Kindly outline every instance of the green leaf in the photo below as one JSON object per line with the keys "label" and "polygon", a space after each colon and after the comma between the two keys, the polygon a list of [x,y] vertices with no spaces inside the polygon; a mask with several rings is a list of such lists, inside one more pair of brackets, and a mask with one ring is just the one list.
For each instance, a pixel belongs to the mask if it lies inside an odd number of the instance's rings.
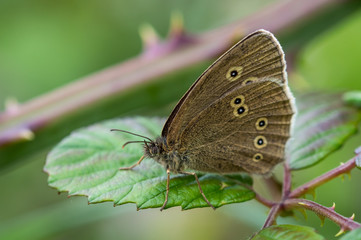
{"label": "green leaf", "polygon": [[290,163],[291,169],[297,170],[312,166],[324,159],[330,154],[340,148],[350,136],[356,133],[358,125],[360,121],[360,111],[352,106],[348,106],[343,100],[343,96],[339,94],[311,93],[297,97],[296,102],[298,111],[294,128],[294,132],[291,140],[289,144],[290,156]]}
{"label": "green leaf", "polygon": [[255,240],[307,240],[320,240],[325,239],[324,237],[316,233],[314,229],[309,227],[304,226],[290,225],[276,225],[269,227],[262,230],[258,232],[255,236],[250,239]]}
{"label": "green leaf", "polygon": [[345,93],[343,96],[343,98],[346,103],[360,108],[361,106],[361,91],[352,91]]}
{"label": "green leaf", "polygon": [[[59,143],[48,155],[44,169],[49,175],[48,181],[49,185],[61,191],[68,191],[70,195],[87,195],[89,203],[97,203],[107,201],[113,201],[115,205],[130,203],[136,203],[138,209],[161,207],[165,199],[166,185],[166,172],[163,166],[150,159],[143,160],[140,165],[131,170],[119,170],[120,167],[132,166],[143,154],[143,147],[141,143],[128,144],[123,150],[122,146],[126,141],[143,140],[140,138],[129,134],[118,132],[110,132],[110,129],[115,128],[129,131],[149,137],[154,138],[160,133],[164,120],[156,118],[146,118],[138,117],[113,120],[90,126],[76,131]],[[246,201],[254,198],[255,194],[243,186],[236,184],[234,180],[248,185],[252,185],[252,179],[246,174],[224,176],[216,174],[198,174],[199,179],[204,193],[213,206],[218,207],[227,204]],[[175,174],[171,175],[169,197],[167,207],[180,206],[184,209],[188,209],[208,206],[200,194],[197,184],[193,176]]]}
{"label": "green leaf", "polygon": [[361,240],[361,228],[357,228],[359,229],[356,229],[347,233],[342,237],[341,236],[340,240]]}

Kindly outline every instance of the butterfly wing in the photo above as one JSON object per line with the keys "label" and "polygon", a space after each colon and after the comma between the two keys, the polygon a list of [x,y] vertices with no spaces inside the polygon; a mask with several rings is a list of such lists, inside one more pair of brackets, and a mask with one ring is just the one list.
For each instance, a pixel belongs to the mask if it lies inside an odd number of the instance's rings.
{"label": "butterfly wing", "polygon": [[257,81],[266,77],[276,79],[283,83],[286,82],[285,64],[283,52],[278,42],[270,32],[263,30],[259,30],[244,38],[224,54],[217,60],[203,73],[182,98],[173,111],[163,127],[162,136],[166,137],[168,146],[172,146],[178,142],[182,133],[190,121],[200,112],[207,108],[221,97],[226,92],[238,86]]}
{"label": "butterfly wing", "polygon": [[187,168],[203,171],[213,172],[217,171],[224,172],[235,172],[243,169],[251,173],[264,174],[268,173],[276,164],[284,160],[284,156],[285,146],[290,134],[291,120],[293,113],[292,105],[285,84],[275,79],[269,79],[265,79],[232,89],[193,118],[187,125],[180,137],[180,149],[185,149],[188,159]]}

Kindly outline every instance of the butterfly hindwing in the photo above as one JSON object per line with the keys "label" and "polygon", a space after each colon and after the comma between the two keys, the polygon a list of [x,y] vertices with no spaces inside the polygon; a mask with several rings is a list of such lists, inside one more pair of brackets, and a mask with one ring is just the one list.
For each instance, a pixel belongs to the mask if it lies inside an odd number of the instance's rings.
{"label": "butterfly hindwing", "polygon": [[[245,86],[241,86],[230,91],[216,101],[197,115],[188,123],[181,136],[178,148],[182,149],[187,149],[187,155],[189,156],[190,168],[203,171],[214,171],[219,169],[219,165],[234,165],[233,169],[242,168],[249,172],[263,174],[267,173],[278,163],[284,160],[284,153],[286,141],[288,140],[291,126],[291,120],[293,113],[292,104],[284,84],[280,82],[271,79],[251,83]],[[207,169],[201,169],[199,163],[204,163]],[[225,171],[222,166],[222,171]]]}

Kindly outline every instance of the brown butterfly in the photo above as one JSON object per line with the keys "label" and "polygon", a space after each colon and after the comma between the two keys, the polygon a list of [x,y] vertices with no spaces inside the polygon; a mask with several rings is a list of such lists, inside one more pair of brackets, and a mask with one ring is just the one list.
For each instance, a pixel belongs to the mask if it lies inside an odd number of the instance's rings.
{"label": "brown butterfly", "polygon": [[154,140],[145,137],[144,154],[137,163],[129,167],[120,169],[132,169],[139,164],[145,158],[152,158],[164,166],[167,171],[167,178],[166,197],[161,210],[167,205],[169,190],[170,172],[194,175],[197,182],[200,192],[208,205],[214,208],[203,193],[196,173],[186,171],[187,169],[205,172],[230,173],[243,171],[256,174],[268,174],[274,166],[283,161],[285,157],[285,145],[290,136],[291,123],[294,111],[293,97],[287,85],[286,65],[282,48],[273,34],[265,30],[258,30],[244,38],[225,53],[208,68],[189,89],[176,106],[163,127],[161,136]]}

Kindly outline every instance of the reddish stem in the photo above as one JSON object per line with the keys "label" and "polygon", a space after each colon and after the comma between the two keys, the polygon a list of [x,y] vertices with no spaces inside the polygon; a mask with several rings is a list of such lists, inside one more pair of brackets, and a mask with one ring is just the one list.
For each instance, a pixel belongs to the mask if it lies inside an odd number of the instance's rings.
{"label": "reddish stem", "polygon": [[281,210],[281,204],[275,204],[271,209],[264,224],[263,228],[266,228],[274,224],[275,224],[276,219]]}
{"label": "reddish stem", "polygon": [[309,191],[314,189],[319,186],[343,174],[348,173],[356,166],[355,164],[355,160],[359,155],[359,154],[344,164],[341,165],[310,181],[298,187],[289,194],[289,198],[296,198],[301,196],[305,194]]}
{"label": "reddish stem", "polygon": [[[352,230],[361,227],[361,224],[354,221],[352,217],[351,218],[347,218],[335,212],[333,207],[329,208],[323,206],[319,204],[309,200],[296,198],[305,194],[310,190],[315,188],[329,181],[342,174],[349,173],[355,166],[355,159],[361,156],[361,151],[354,151],[357,155],[353,158],[344,164],[331,170],[324,174],[308,182],[297,188],[291,192],[291,170],[289,167],[288,161],[285,162],[284,173],[284,177],[283,194],[282,201],[277,204],[273,203],[272,207],[263,227],[265,228],[274,224],[277,217],[280,212],[284,209],[286,210],[294,208],[301,207],[310,210],[314,212],[320,216],[328,218],[337,224],[341,227],[341,232],[348,230]],[[270,201],[267,205],[272,204]]]}
{"label": "reddish stem", "polygon": [[341,215],[334,211],[334,208],[330,207],[330,208],[326,207],[312,201],[304,199],[288,199],[284,201],[283,206],[286,209],[293,209],[299,207],[301,207],[312,211],[321,216],[326,217],[334,222],[340,226],[342,230],[352,230],[361,227],[361,224],[354,221],[352,217],[348,218]]}
{"label": "reddish stem", "polygon": [[292,182],[291,184],[291,172],[288,161],[285,161],[284,166],[284,179],[282,193],[282,198],[283,200],[288,198],[289,194],[290,194]]}
{"label": "reddish stem", "polygon": [[342,4],[343,1],[335,0],[291,0],[287,1],[280,1],[273,5],[246,18],[220,28],[198,35],[190,36],[182,33],[173,35],[169,40],[152,47],[151,55],[149,49],[144,53],[125,62],[86,77],[54,91],[29,101],[10,110],[0,113],[0,146],[16,141],[29,139],[31,133],[78,110],[91,106],[100,101],[125,92],[130,89],[143,84],[180,69],[188,67],[200,62],[217,56],[225,50],[237,39],[259,28],[264,28],[277,34],[288,29],[306,19],[312,14],[333,5]]}
{"label": "reddish stem", "polygon": [[256,194],[255,199],[262,204],[267,207],[272,208],[276,203],[264,198],[253,190],[255,193]]}

